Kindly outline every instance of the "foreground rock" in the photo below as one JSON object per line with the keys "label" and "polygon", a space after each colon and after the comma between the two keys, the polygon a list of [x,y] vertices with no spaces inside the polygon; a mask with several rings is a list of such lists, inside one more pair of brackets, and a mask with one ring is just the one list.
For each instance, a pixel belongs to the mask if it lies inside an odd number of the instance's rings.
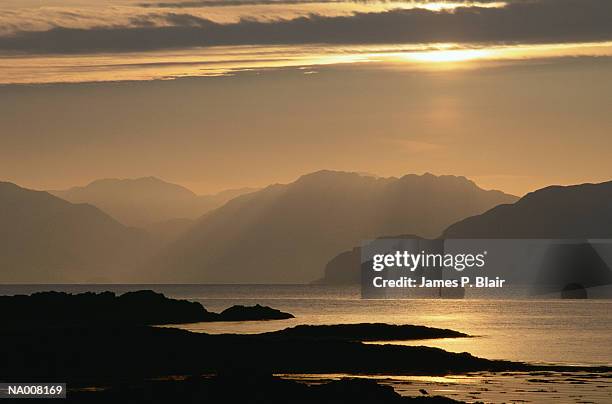
{"label": "foreground rock", "polygon": [[149,327],[104,326],[100,327],[50,327],[38,329],[0,329],[0,355],[2,362],[0,369],[0,380],[7,382],[32,381],[51,382],[111,384],[115,381],[127,381],[178,375],[199,375],[241,371],[245,374],[339,374],[437,375],[483,371],[528,371],[532,370],[610,372],[611,368],[530,365],[522,363],[478,358],[466,353],[453,353],[430,347],[368,344],[344,340],[322,339],[304,339],[288,337],[271,337],[264,335],[214,335],[194,333],[171,328]]}
{"label": "foreground rock", "polygon": [[68,396],[68,402],[89,403],[128,403],[132,404],[145,403],[180,403],[184,404],[209,402],[220,403],[311,404],[327,403],[376,404],[422,403],[441,404],[452,404],[461,402],[442,397],[420,397],[414,398],[402,397],[389,386],[380,385],[373,381],[364,379],[345,379],[312,386],[263,374],[222,374],[209,379],[194,377],[183,380],[149,381],[125,386],[120,385],[103,391],[91,391],[71,392]]}
{"label": "foreground rock", "polygon": [[151,327],[104,326],[100,327],[51,327],[39,329],[0,329],[0,356],[4,359],[0,370],[0,380],[63,380],[68,381],[117,379],[217,373],[242,369],[248,372],[267,372],[273,374],[308,373],[391,374],[419,374],[423,375],[467,372],[485,370],[494,371],[520,369],[522,365],[512,362],[481,359],[466,353],[452,353],[435,348],[407,346],[368,344],[344,340],[324,339],[306,339],[261,335],[208,335],[170,328]]}
{"label": "foreground rock", "polygon": [[395,325],[380,323],[361,323],[359,324],[321,325],[298,325],[298,326],[264,334],[270,336],[316,339],[334,339],[354,341],[381,341],[404,340],[412,340],[442,338],[452,338],[469,337],[469,335],[456,331],[448,329],[441,329],[422,326],[410,325]]}
{"label": "foreground rock", "polygon": [[111,292],[72,294],[60,292],[43,292],[30,295],[0,296],[0,312],[2,316],[0,328],[8,328],[17,326],[40,327],[50,326],[103,325],[154,325],[220,321],[245,321],[286,319],[294,316],[275,309],[258,305],[250,307],[234,306],[219,314],[207,311],[200,303],[168,298],[162,294],[146,290],[124,293],[118,296]]}

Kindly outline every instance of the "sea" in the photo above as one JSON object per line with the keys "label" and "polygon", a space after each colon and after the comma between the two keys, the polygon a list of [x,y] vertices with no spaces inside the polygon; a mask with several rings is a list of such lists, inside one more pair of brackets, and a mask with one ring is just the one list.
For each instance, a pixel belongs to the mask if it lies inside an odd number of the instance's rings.
{"label": "sea", "polygon": [[366,323],[411,324],[458,330],[474,337],[466,338],[391,342],[397,344],[431,346],[454,352],[468,352],[478,357],[548,364],[581,365],[612,365],[612,299],[597,299],[575,300],[524,298],[478,298],[450,299],[428,298],[404,299],[362,299],[360,286],[292,285],[121,285],[0,285],[0,295],[30,294],[34,292],[54,290],[71,293],[111,291],[119,294],[129,291],[148,289],[162,293],[168,297],[200,302],[207,310],[219,312],[233,305],[265,305],[294,314],[294,319],[269,321],[198,323],[172,326],[195,332],[216,333],[257,333],[277,330],[301,324],[331,324]]}

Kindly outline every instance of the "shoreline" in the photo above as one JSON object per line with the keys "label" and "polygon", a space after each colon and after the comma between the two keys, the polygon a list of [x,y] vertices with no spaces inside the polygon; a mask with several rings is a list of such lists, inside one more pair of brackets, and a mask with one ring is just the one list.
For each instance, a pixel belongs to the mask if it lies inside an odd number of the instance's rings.
{"label": "shoreline", "polygon": [[[187,331],[178,324],[159,326],[139,325],[137,311],[132,324],[108,322],[68,325],[64,322],[45,326],[5,324],[0,327],[0,351],[5,365],[0,377],[4,381],[46,381],[67,382],[69,390],[76,394],[75,402],[106,402],[112,398],[130,397],[129,403],[156,402],[137,398],[154,396],[160,390],[169,397],[180,393],[186,404],[197,398],[225,398],[248,387],[264,397],[282,386],[288,390],[276,397],[279,403],[291,403],[303,393],[314,403],[326,398],[339,403],[352,394],[375,394],[379,403],[414,402],[439,403],[474,402],[486,396],[486,402],[507,402],[510,396],[525,401],[544,402],[561,390],[569,394],[578,393],[587,400],[598,402],[600,395],[612,395],[612,366],[539,363],[526,361],[494,360],[464,352],[456,352],[424,345],[448,341],[474,341],[480,338],[449,328],[380,323],[302,324],[304,318],[277,321],[229,322],[235,324],[283,327],[281,331],[267,331],[251,334],[226,333],[220,334]],[[477,391],[472,388],[477,381],[488,384],[487,390]],[[224,328],[224,323],[193,323],[190,325],[207,324]],[[70,313],[64,313],[63,320],[70,319]],[[427,398],[435,395],[449,398]],[[525,342],[516,339],[517,345]]]}

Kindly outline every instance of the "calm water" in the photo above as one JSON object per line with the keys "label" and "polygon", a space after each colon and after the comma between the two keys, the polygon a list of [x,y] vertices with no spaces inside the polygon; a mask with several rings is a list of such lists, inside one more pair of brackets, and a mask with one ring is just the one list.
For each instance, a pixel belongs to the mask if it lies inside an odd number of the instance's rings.
{"label": "calm water", "polygon": [[400,300],[361,300],[358,287],[335,287],[312,285],[76,285],[16,286],[12,285],[0,285],[0,294],[8,295],[46,290],[58,290],[72,292],[111,290],[120,293],[131,290],[152,289],[172,297],[200,301],[209,311],[220,311],[235,304],[252,305],[258,303],[292,313],[297,317],[291,320],[256,322],[200,323],[179,326],[192,331],[214,333],[252,333],[275,330],[299,324],[327,324],[369,322],[382,322],[396,324],[414,324],[453,329],[479,337],[468,339],[449,339],[417,342],[409,344],[433,346],[456,352],[468,352],[484,358],[568,364],[601,364],[612,365],[612,300],[553,300],[466,299],[460,300],[422,299]]}

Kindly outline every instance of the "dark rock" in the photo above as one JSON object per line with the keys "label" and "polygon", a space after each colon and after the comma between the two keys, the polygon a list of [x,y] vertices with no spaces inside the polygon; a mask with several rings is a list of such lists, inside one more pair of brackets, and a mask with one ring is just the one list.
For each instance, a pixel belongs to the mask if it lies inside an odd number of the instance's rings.
{"label": "dark rock", "polygon": [[[0,356],[2,360],[0,379],[6,382],[17,382],[25,380],[32,382],[67,382],[69,386],[84,385],[113,385],[120,381],[183,375],[219,374],[223,375],[298,374],[328,374],[333,373],[356,374],[437,375],[483,371],[570,371],[611,372],[609,367],[580,367],[533,365],[515,362],[481,359],[466,353],[453,353],[430,347],[368,344],[343,340],[283,338],[260,335],[217,335],[199,334],[171,328],[114,326],[96,327],[52,327],[36,329],[0,329]],[[233,388],[241,387],[237,381]]]}
{"label": "dark rock", "polygon": [[164,295],[150,291],[129,292],[117,297],[113,292],[71,294],[60,292],[43,292],[30,295],[0,296],[0,310],[3,314],[2,328],[35,324],[35,326],[88,325],[121,324],[132,325],[165,324],[181,323],[214,320],[218,314],[208,312],[199,303],[166,298]]}
{"label": "dark rock", "polygon": [[358,324],[322,325],[300,325],[274,332],[263,334],[270,336],[277,336],[297,338],[324,339],[333,339],[359,341],[374,341],[411,340],[441,338],[446,338],[469,337],[469,335],[454,330],[433,328],[424,326],[408,325],[395,325],[380,323],[360,323]]}
{"label": "dark rock", "polygon": [[276,374],[294,373],[407,374],[438,374],[486,370],[514,370],[521,368],[521,364],[477,358],[467,353],[450,353],[437,348],[406,346],[367,344],[344,340],[322,339],[306,339],[260,335],[210,335],[169,328],[148,327],[102,326],[98,327],[52,327],[36,329],[0,329],[0,356],[4,362],[0,369],[0,380],[102,380],[107,379],[232,372],[241,369],[246,373],[265,372]]}
{"label": "dark rock", "polygon": [[332,381],[322,384],[310,386],[297,382],[265,374],[230,373],[218,375],[210,378],[192,377],[185,380],[162,380],[141,382],[125,385],[116,385],[102,391],[81,391],[73,392],[68,395],[68,402],[89,403],[125,403],[136,404],[140,403],[155,404],[179,402],[183,404],[210,402],[219,403],[312,404],[327,403],[368,404],[433,403],[448,404],[461,402],[442,397],[412,398],[399,396],[392,387],[378,384],[374,381],[365,379],[345,379]]}
{"label": "dark rock", "polygon": [[313,386],[311,389],[320,403],[334,398],[343,402],[352,403],[394,403],[403,401],[398,393],[397,394],[391,386],[380,385],[373,380],[363,379],[353,379],[347,378],[345,379],[332,381],[324,384]]}
{"label": "dark rock", "polygon": [[241,321],[264,320],[277,320],[295,318],[292,314],[268,307],[257,304],[254,306],[249,306],[235,305],[221,312],[219,321]]}
{"label": "dark rock", "polygon": [[156,325],[219,321],[239,321],[285,319],[294,316],[271,308],[257,305],[252,307],[234,306],[220,314],[207,311],[200,303],[168,298],[162,294],[147,290],[128,292],[117,297],[113,292],[71,294],[60,292],[43,292],[30,295],[0,296],[0,312],[2,316],[0,328],[31,326],[40,327],[55,326]]}

